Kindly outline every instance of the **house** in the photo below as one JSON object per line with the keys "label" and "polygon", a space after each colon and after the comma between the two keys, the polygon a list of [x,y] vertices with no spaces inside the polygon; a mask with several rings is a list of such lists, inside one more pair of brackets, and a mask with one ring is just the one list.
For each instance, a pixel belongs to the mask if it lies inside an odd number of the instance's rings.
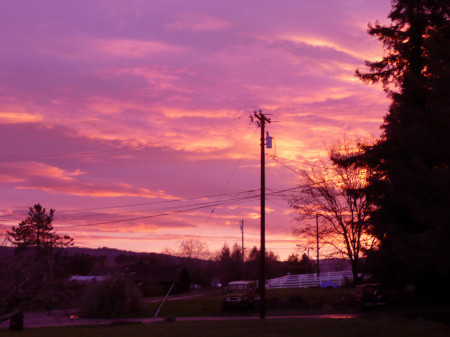
{"label": "house", "polygon": [[117,275],[120,275],[121,269],[122,268],[112,267],[97,267],[89,274],[91,275],[71,275],[68,279],[68,281],[81,283],[85,284],[96,281],[102,281],[107,280],[107,279]]}
{"label": "house", "polygon": [[109,277],[107,276],[93,276],[71,275],[68,280],[69,282],[88,283],[96,281],[103,281],[107,279]]}

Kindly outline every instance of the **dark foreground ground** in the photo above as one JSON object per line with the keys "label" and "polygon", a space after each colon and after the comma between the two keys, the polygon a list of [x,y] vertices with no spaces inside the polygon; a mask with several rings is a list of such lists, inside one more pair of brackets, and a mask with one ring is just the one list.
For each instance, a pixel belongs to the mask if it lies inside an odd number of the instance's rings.
{"label": "dark foreground ground", "polygon": [[126,336],[141,337],[155,336],[168,337],[176,336],[191,337],[220,337],[243,336],[249,337],[300,336],[317,337],[322,336],[345,337],[378,337],[382,336],[397,337],[448,337],[450,333],[449,327],[444,324],[431,322],[419,319],[414,320],[408,319],[393,318],[377,316],[372,318],[351,318],[347,319],[315,318],[275,318],[262,321],[257,319],[239,319],[235,317],[231,320],[209,320],[179,321],[177,317],[176,321],[160,321],[148,324],[142,323],[120,322],[86,326],[66,326],[31,328],[26,328],[20,332],[9,331],[5,328],[0,328],[0,336],[5,337],[62,337],[73,337],[77,336],[90,337],[106,336],[111,337],[122,337]]}

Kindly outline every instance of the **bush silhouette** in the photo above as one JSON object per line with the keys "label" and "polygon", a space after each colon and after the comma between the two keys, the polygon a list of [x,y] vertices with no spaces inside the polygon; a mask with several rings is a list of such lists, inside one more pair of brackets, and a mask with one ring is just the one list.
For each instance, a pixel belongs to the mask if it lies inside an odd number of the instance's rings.
{"label": "bush silhouette", "polygon": [[141,309],[142,301],[142,295],[134,284],[134,283],[122,276],[115,276],[105,280],[91,283],[86,289],[82,297],[79,308],[79,313],[81,317],[98,318],[118,318],[132,312],[136,312]]}

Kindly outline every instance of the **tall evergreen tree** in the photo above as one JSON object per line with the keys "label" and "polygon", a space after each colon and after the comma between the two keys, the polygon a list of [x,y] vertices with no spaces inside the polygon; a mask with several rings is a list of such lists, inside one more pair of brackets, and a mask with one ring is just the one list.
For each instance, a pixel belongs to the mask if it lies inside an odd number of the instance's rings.
{"label": "tall evergreen tree", "polygon": [[73,244],[73,239],[68,236],[59,236],[54,229],[52,224],[55,210],[53,209],[47,214],[45,209],[39,204],[35,204],[34,207],[30,207],[28,217],[20,223],[18,227],[12,227],[11,231],[7,232],[9,241],[20,249],[34,247],[39,251],[46,249],[60,248],[69,246]]}
{"label": "tall evergreen tree", "polygon": [[385,55],[380,62],[366,62],[370,72],[355,72],[366,83],[381,82],[392,101],[389,111],[381,127],[383,131],[380,139],[371,146],[364,146],[363,155],[351,158],[333,157],[334,162],[344,166],[355,162],[371,168],[373,173],[366,191],[369,199],[377,208],[371,215],[372,233],[381,240],[379,247],[368,255],[372,265],[372,272],[388,284],[399,289],[416,289],[418,295],[432,299],[437,290],[442,291],[435,283],[440,279],[448,279],[450,272],[446,259],[450,252],[448,243],[450,239],[450,112],[450,79],[449,74],[450,30],[450,2],[446,0],[392,0],[391,25],[369,25],[369,34],[378,38],[384,45]]}
{"label": "tall evergreen tree", "polygon": [[7,232],[8,238],[11,243],[17,247],[15,251],[17,270],[13,275],[14,279],[15,289],[26,288],[32,284],[52,282],[64,273],[66,259],[61,249],[73,245],[73,239],[67,235],[62,236],[56,233],[52,224],[55,210],[51,209],[49,213],[39,204],[35,204],[34,207],[30,207],[27,218],[16,227],[12,227],[11,231]]}

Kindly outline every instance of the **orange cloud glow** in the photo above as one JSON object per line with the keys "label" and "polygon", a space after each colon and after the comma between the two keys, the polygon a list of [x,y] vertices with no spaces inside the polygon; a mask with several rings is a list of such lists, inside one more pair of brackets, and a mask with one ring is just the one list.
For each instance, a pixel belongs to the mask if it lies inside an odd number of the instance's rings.
{"label": "orange cloud glow", "polygon": [[0,153],[0,214],[5,214],[4,224],[10,226],[22,220],[31,205],[38,203],[57,210],[55,222],[57,230],[74,236],[76,244],[149,251],[177,248],[177,242],[189,237],[207,241],[211,250],[219,250],[225,243],[240,242],[239,221],[244,220],[247,245],[258,245],[260,223],[260,128],[248,117],[261,108],[271,120],[266,129],[273,138],[273,149],[266,149],[267,225],[269,249],[278,250],[283,258],[296,249],[291,227],[296,226],[287,201],[288,193],[276,192],[294,189],[298,181],[297,172],[308,162],[316,162],[326,157],[326,146],[345,136],[360,138],[380,135],[379,127],[390,103],[379,86],[367,86],[354,76],[355,69],[364,69],[365,59],[378,59],[383,51],[378,41],[367,34],[366,22],[384,19],[389,11],[391,1],[281,1],[241,2],[172,0],[168,1],[113,1],[93,0],[81,2],[41,0],[37,1],[9,1],[2,5],[0,64],[0,135],[2,146]]}
{"label": "orange cloud glow", "polygon": [[24,112],[0,112],[0,124],[6,124],[27,123],[33,123],[42,122],[43,119],[42,116],[28,113]]}

